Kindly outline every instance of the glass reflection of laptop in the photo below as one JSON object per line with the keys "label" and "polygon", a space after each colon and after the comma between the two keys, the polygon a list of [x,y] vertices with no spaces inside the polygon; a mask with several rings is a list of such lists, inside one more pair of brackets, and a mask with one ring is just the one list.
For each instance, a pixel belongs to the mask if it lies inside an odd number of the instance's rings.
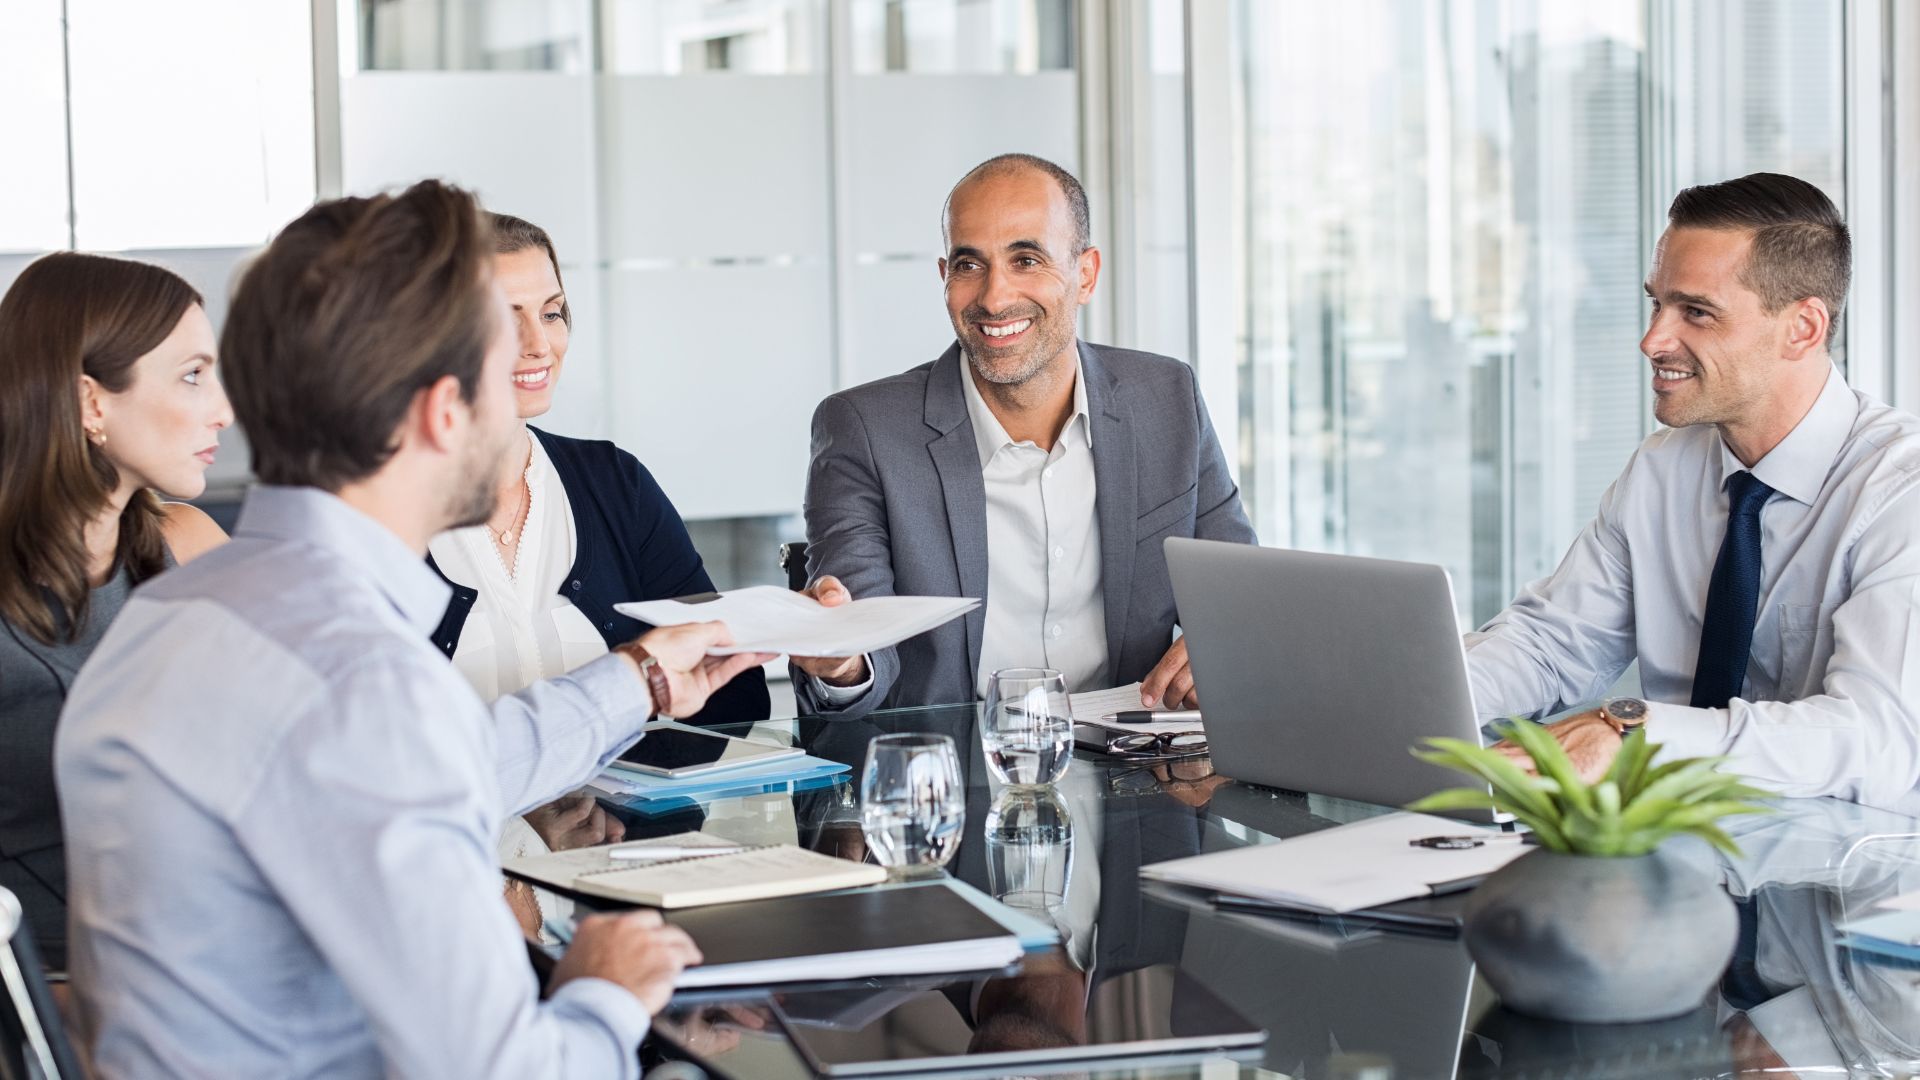
{"label": "glass reflection of laptop", "polygon": [[[1448,574],[1439,566],[1170,537],[1164,548],[1213,758],[1221,773],[1251,783],[1396,807],[1464,782],[1462,775],[1412,758],[1409,750],[1429,735],[1481,741]],[[1460,811],[1451,816],[1482,821],[1498,820],[1490,811]]]}

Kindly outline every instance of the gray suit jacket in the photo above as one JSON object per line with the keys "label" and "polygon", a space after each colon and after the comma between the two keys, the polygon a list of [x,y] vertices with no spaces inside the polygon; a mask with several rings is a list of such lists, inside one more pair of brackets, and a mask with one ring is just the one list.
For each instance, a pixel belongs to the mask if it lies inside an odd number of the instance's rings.
{"label": "gray suit jacket", "polygon": [[[987,596],[988,560],[984,486],[976,442],[959,379],[962,359],[957,343],[931,364],[829,396],[815,411],[805,507],[809,576],[836,575],[857,598],[885,595]],[[1091,421],[1109,663],[1108,686],[1142,679],[1170,646],[1177,617],[1162,544],[1169,535],[1255,543],[1191,368],[1171,358],[1079,343]],[[871,709],[973,701],[985,610],[970,615],[871,656],[873,691],[843,709],[828,706],[802,672],[794,671],[798,704],[804,713],[860,714]]]}

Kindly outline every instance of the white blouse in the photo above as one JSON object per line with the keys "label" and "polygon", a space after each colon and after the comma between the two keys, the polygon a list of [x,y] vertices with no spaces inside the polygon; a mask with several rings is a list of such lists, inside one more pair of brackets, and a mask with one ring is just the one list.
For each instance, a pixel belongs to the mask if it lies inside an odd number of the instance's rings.
{"label": "white blouse", "polygon": [[452,659],[457,669],[486,701],[519,691],[537,681],[558,676],[608,652],[605,642],[588,617],[559,593],[576,558],[574,523],[568,496],[539,440],[529,431],[531,454],[525,476],[530,499],[512,569],[504,564],[501,549],[485,525],[442,532],[430,542],[429,550],[446,578],[476,590],[477,597],[465,622]]}

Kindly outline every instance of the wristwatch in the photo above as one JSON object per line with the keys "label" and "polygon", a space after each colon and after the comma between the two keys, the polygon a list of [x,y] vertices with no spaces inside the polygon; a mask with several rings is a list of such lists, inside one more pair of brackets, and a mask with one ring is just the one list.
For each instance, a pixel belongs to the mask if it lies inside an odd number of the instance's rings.
{"label": "wristwatch", "polygon": [[640,674],[648,687],[654,717],[665,717],[671,704],[671,687],[666,673],[655,656],[636,642],[627,646],[628,651],[637,664]]}
{"label": "wristwatch", "polygon": [[1599,710],[1600,717],[1609,724],[1624,738],[1630,729],[1643,725],[1648,718],[1649,710],[1647,704],[1644,700],[1632,697],[1616,697],[1606,701]]}

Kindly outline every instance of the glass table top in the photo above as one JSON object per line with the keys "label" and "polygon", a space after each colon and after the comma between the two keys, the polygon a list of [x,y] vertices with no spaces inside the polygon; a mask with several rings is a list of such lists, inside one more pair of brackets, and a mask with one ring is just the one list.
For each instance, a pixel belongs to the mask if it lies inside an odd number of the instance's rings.
{"label": "glass table top", "polygon": [[[999,1004],[1043,1018],[1045,1030],[1071,1033],[1122,1022],[1134,1010],[1201,988],[1268,1032],[1266,1045],[1249,1060],[1077,1069],[1081,1076],[1341,1078],[1345,1080],[1498,1077],[1905,1076],[1920,1070],[1920,968],[1867,959],[1839,946],[1835,926],[1894,895],[1920,889],[1920,819],[1829,799],[1781,800],[1779,813],[1728,821],[1743,854],[1724,857],[1691,840],[1674,841],[1672,854],[1710,865],[1742,910],[1741,946],[1720,988],[1689,1015],[1647,1025],[1578,1025],[1538,1020],[1507,1009],[1480,979],[1459,939],[1224,911],[1197,895],[1142,882],[1137,870],[1150,863],[1292,836],[1389,812],[1387,808],[1236,783],[1203,757],[1148,766],[1077,752],[1066,776],[1047,793],[1005,788],[988,773],[977,731],[977,705],[880,711],[860,719],[799,718],[717,730],[791,744],[854,768],[830,787],[716,800],[657,816],[619,811],[630,840],[696,829],[747,843],[787,842],[856,859],[867,857],[856,792],[858,770],[873,736],[902,732],[944,732],[956,741],[967,794],[965,836],[947,870],[957,879],[1054,921],[1063,943],[1003,982],[945,991],[954,1004],[940,1024],[969,1024],[973,1041],[983,1041]],[[809,1075],[782,1040],[729,1017],[729,1006],[702,1010],[707,1035],[731,1051],[706,1060],[714,1075],[791,1076]],[[1007,850],[1008,822],[1020,823],[1018,853]],[[757,1005],[745,1000],[731,1008],[745,1018]]]}

